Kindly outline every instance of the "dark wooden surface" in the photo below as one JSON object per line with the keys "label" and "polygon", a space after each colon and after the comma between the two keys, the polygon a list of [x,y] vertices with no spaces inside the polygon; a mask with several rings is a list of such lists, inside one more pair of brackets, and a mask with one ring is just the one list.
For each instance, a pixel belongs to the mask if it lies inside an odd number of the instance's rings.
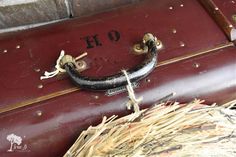
{"label": "dark wooden surface", "polygon": [[[71,145],[82,130],[99,122],[104,115],[109,116],[113,114],[123,115],[127,114],[126,108],[127,94],[124,93],[110,97],[106,96],[104,92],[97,92],[85,91],[75,88],[65,74],[42,82],[39,78],[45,70],[52,70],[59,53],[63,49],[69,54],[76,56],[84,51],[88,51],[88,55],[85,59],[90,68],[82,73],[86,76],[100,76],[115,73],[122,69],[131,67],[141,62],[143,56],[135,56],[131,53],[133,45],[141,40],[144,33],[151,32],[157,36],[164,43],[164,49],[160,51],[159,58],[160,63],[154,72],[147,79],[140,81],[140,87],[135,90],[138,95],[142,95],[144,99],[142,107],[148,107],[164,96],[174,91],[178,94],[171,99],[185,102],[196,98],[205,99],[208,104],[215,102],[220,103],[236,98],[236,64],[235,60],[236,56],[234,44],[229,41],[224,33],[198,1],[192,0],[178,0],[174,1],[168,0],[147,0],[135,5],[85,18],[71,20],[21,32],[3,34],[0,38],[0,119],[0,152],[2,156],[46,156],[50,157],[57,156],[62,156]],[[6,138],[11,132],[23,138],[23,144],[27,145],[27,151],[7,152],[11,144]],[[88,49],[83,37],[96,35],[103,45]],[[116,41],[110,41],[108,33],[115,30],[120,33],[120,39]]]}
{"label": "dark wooden surface", "polygon": [[142,0],[104,0],[100,1],[96,0],[71,0],[71,4],[73,16],[76,17],[88,16],[89,15],[104,11],[108,11],[113,9],[116,8],[123,6],[130,5],[138,2]]}
{"label": "dark wooden surface", "polygon": [[123,6],[128,5],[139,2],[141,0],[82,0],[32,0],[20,1],[8,0],[0,1],[0,29],[5,29],[13,27],[22,26],[30,25],[35,24],[50,22],[58,20],[66,19],[74,17],[81,17],[91,15],[100,12],[108,11],[109,10]]}
{"label": "dark wooden surface", "polygon": [[68,8],[65,0],[38,0],[34,1],[34,0],[23,2],[25,3],[17,3],[17,1],[12,0],[8,2],[4,0],[4,4],[3,2],[1,3],[0,1],[0,29],[7,29],[5,28],[20,26],[33,24],[45,22],[49,22],[55,20],[63,19],[69,17]]}

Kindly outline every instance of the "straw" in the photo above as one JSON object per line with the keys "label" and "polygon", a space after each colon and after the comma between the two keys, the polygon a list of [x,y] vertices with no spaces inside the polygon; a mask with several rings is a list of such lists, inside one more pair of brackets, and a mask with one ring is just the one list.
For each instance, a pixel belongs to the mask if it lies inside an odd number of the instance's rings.
{"label": "straw", "polygon": [[180,104],[176,102],[171,105],[163,103],[154,106],[148,109],[142,110],[140,116],[132,121],[129,121],[133,114],[118,118],[115,115],[110,118],[104,118],[100,125],[96,126],[91,126],[81,134],[77,140],[63,157],[66,157],[138,157],[150,157],[154,156],[165,157],[183,157],[187,156],[196,157],[211,157],[222,156],[220,157],[236,156],[236,111],[230,109],[236,101],[234,101],[218,106],[214,104],[211,106],[205,106],[201,100],[195,100],[187,104]]}

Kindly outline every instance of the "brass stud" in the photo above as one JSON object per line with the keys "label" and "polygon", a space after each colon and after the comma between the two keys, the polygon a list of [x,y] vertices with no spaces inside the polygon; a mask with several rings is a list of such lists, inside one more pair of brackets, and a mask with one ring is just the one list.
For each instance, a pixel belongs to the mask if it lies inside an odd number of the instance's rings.
{"label": "brass stud", "polygon": [[87,64],[84,60],[80,60],[76,62],[76,66],[77,70],[81,72],[82,71],[83,71],[87,68]]}
{"label": "brass stud", "polygon": [[163,45],[161,41],[156,39],[156,48],[159,50],[163,48]]}
{"label": "brass stud", "polygon": [[133,47],[134,54],[138,55],[143,54],[148,52],[148,47],[146,46],[145,45],[142,49],[140,44],[135,44]]}
{"label": "brass stud", "polygon": [[150,79],[146,79],[146,82],[149,83],[152,81]]}
{"label": "brass stud", "polygon": [[163,48],[163,46],[162,42],[155,37],[150,33],[146,33],[143,38],[143,44],[145,45],[137,44],[136,44],[133,46],[134,54],[140,55],[141,54],[147,53],[148,51],[148,46],[146,44],[149,40],[153,40],[155,43],[157,49],[159,50]]}
{"label": "brass stud", "polygon": [[175,34],[177,33],[177,30],[176,29],[172,29],[172,33]]}
{"label": "brass stud", "polygon": [[34,71],[36,72],[40,72],[40,69],[39,68],[35,68]]}
{"label": "brass stud", "polygon": [[99,96],[95,95],[94,97],[95,99],[99,99]]}
{"label": "brass stud", "polygon": [[141,48],[140,44],[135,44],[134,47],[135,50],[141,50]]}
{"label": "brass stud", "polygon": [[180,47],[185,47],[185,43],[181,41],[180,43]]}
{"label": "brass stud", "polygon": [[37,86],[39,87],[37,88],[42,89],[43,87],[43,85],[41,84]]}
{"label": "brass stud", "polygon": [[194,63],[193,66],[195,68],[199,68],[200,66],[200,64],[198,63]]}
{"label": "brass stud", "polygon": [[42,111],[36,111],[36,115],[39,117],[42,116]]}

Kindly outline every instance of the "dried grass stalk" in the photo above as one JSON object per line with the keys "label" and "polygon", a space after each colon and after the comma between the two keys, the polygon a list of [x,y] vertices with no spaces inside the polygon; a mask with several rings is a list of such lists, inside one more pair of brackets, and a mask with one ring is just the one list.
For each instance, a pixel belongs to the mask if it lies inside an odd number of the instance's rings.
{"label": "dried grass stalk", "polygon": [[188,104],[184,104],[174,103],[168,107],[166,104],[159,104],[149,109],[142,110],[139,116],[133,114],[116,119],[118,117],[114,116],[108,118],[104,117],[102,123],[97,126],[93,127],[92,126],[82,133],[77,140],[64,156],[65,157],[136,157],[150,157],[155,156],[164,157],[166,156],[181,157],[189,156],[194,157],[214,157],[219,156],[224,157],[228,157],[236,156],[236,111],[228,109],[234,102],[228,103],[220,107],[215,105],[209,106],[202,105],[203,101],[196,100]]}

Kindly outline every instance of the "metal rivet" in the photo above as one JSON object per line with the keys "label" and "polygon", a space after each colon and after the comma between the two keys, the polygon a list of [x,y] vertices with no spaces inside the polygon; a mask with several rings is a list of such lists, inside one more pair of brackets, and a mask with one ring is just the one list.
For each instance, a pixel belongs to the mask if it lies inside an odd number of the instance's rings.
{"label": "metal rivet", "polygon": [[159,50],[163,48],[163,44],[160,40],[156,40],[156,48]]}
{"label": "metal rivet", "polygon": [[200,66],[200,64],[198,63],[194,63],[193,66],[195,68],[199,68]]}
{"label": "metal rivet", "polygon": [[233,25],[229,25],[229,28],[233,28]]}
{"label": "metal rivet", "polygon": [[135,44],[134,47],[135,49],[140,50],[141,50],[140,44]]}
{"label": "metal rivet", "polygon": [[184,7],[183,3],[182,5],[181,3],[180,7]]}
{"label": "metal rivet", "polygon": [[35,72],[40,72],[40,70],[41,69],[37,68],[33,70],[35,70]]}
{"label": "metal rivet", "polygon": [[216,6],[215,10],[219,10],[218,6],[217,8]]}
{"label": "metal rivet", "polygon": [[172,29],[172,33],[176,34],[177,32],[177,30],[176,29]]}
{"label": "metal rivet", "polygon": [[17,44],[16,49],[19,49],[20,47],[20,45],[18,45]]}
{"label": "metal rivet", "polygon": [[135,44],[133,47],[134,52],[133,53],[137,55],[143,54],[148,52],[148,47],[146,46],[145,45],[142,49],[140,44]]}
{"label": "metal rivet", "polygon": [[99,99],[99,96],[95,95],[94,97],[95,99]]}
{"label": "metal rivet", "polygon": [[185,43],[181,41],[180,44],[181,47],[185,47]]}
{"label": "metal rivet", "polygon": [[146,79],[146,82],[149,83],[152,81],[150,79]]}
{"label": "metal rivet", "polygon": [[76,68],[77,68],[78,71],[83,71],[87,68],[87,64],[84,60],[80,60],[76,62],[77,64]]}
{"label": "metal rivet", "polygon": [[36,115],[40,117],[41,115],[42,117],[42,111],[36,111]]}
{"label": "metal rivet", "polygon": [[171,6],[168,8],[171,10],[174,8]]}
{"label": "metal rivet", "polygon": [[43,85],[41,84],[37,86],[39,87],[37,88],[42,89],[43,87]]}
{"label": "metal rivet", "polygon": [[7,53],[9,51],[5,49],[3,52],[3,53]]}

